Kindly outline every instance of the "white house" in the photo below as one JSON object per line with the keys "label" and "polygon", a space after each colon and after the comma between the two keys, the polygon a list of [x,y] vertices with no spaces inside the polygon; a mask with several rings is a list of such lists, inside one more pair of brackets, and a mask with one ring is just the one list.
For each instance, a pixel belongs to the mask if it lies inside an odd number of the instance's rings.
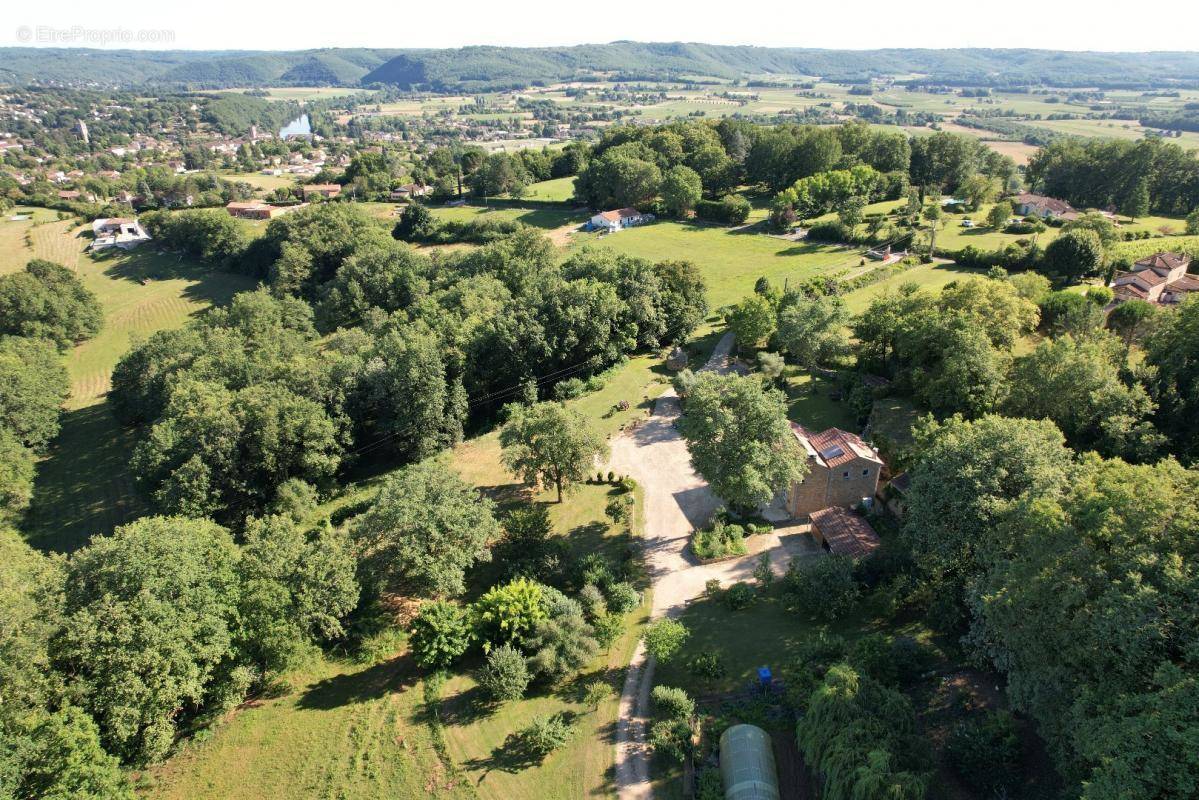
{"label": "white house", "polygon": [[614,231],[647,223],[654,221],[655,217],[651,214],[644,214],[633,208],[620,209],[602,212],[592,217],[589,223],[591,229]]}
{"label": "white house", "polygon": [[137,219],[117,218],[101,218],[95,220],[92,225],[95,238],[91,245],[91,249],[100,250],[115,247],[122,249],[131,249],[152,238],[141,226]]}

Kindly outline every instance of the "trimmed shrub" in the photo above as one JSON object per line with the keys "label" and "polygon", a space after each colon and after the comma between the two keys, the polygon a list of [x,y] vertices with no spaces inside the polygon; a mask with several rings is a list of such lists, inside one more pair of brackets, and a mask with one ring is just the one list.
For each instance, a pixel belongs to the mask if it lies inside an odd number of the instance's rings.
{"label": "trimmed shrub", "polygon": [[607,593],[607,605],[609,610],[618,614],[625,614],[637,607],[640,602],[640,594],[630,583],[621,581],[610,584]]}
{"label": "trimmed shrub", "polygon": [[745,554],[747,550],[744,540],[744,529],[739,525],[726,523],[718,519],[712,525],[694,532],[691,541],[692,549],[697,558],[704,561]]}
{"label": "trimmed shrub", "polygon": [[722,599],[724,603],[730,610],[737,611],[746,608],[753,603],[756,598],[756,592],[750,585],[744,582],[738,581],[730,586],[724,593]]}
{"label": "trimmed shrub", "polygon": [[695,714],[695,702],[683,689],[659,685],[654,687],[652,691],[652,698],[655,717],[662,719],[689,719]]}
{"label": "trimmed shrub", "polygon": [[527,688],[531,678],[524,656],[515,648],[510,645],[501,645],[488,654],[485,665],[478,677],[478,682],[495,702],[503,702],[520,699]]}
{"label": "trimmed shrub", "polygon": [[662,619],[648,626],[645,630],[643,637],[648,653],[658,661],[664,662],[668,661],[676,654],[689,636],[689,631],[683,623],[670,619]]}

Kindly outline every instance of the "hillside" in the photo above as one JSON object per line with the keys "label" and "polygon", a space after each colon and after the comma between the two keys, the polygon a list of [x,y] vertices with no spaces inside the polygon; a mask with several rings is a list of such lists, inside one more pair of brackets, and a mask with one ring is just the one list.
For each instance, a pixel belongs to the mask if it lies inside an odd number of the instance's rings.
{"label": "hillside", "polygon": [[609,73],[631,80],[699,76],[728,79],[761,75],[817,76],[836,81],[860,81],[879,76],[921,76],[919,80],[934,83],[1003,86],[1029,85],[1121,87],[1199,85],[1199,53],[1111,53],[1010,49],[888,49],[860,51],[710,45],[691,43],[643,43],[623,41],[567,47],[527,48],[479,46],[456,49],[375,49],[353,48],[288,51],[153,51],[23,48],[0,48],[0,83],[154,85],[193,88],[218,88],[276,85],[360,85],[381,84],[452,91],[515,87]]}

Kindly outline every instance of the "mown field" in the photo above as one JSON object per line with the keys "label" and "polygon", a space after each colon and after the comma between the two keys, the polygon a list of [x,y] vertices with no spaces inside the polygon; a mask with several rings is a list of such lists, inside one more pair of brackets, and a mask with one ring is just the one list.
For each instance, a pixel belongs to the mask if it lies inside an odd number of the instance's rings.
{"label": "mown field", "polygon": [[681,259],[693,261],[700,269],[708,285],[709,304],[714,308],[733,303],[751,291],[758,278],[764,276],[775,286],[803,280],[818,274],[856,266],[860,260],[860,250],[839,246],[790,241],[747,229],[735,229],[662,220],[645,226],[623,230],[611,235],[576,234],[572,247],[589,245],[604,247],[654,261]]}
{"label": "mown field", "polygon": [[83,251],[89,240],[80,234],[88,229],[70,221],[55,221],[29,227],[29,244],[22,238],[19,249],[6,251],[6,270],[21,268],[30,257],[46,258],[75,270],[82,283],[98,296],[106,318],[100,335],[70,350],[64,358],[72,386],[62,418],[62,430],[38,468],[34,499],[24,528],[35,547],[52,550],[74,550],[91,536],[110,532],[116,526],[145,512],[127,467],[133,440],[115,420],[106,399],[112,369],[134,340],[159,330],[179,326],[204,309],[225,302],[237,292],[252,287],[252,282],[242,276],[211,272],[200,265],[145,249],[93,257]]}

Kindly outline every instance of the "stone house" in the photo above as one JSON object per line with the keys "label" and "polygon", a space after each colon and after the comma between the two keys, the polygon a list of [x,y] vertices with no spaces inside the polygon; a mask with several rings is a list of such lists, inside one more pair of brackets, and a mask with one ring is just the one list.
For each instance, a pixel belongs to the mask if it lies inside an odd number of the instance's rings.
{"label": "stone house", "polygon": [[814,512],[830,507],[850,507],[875,496],[883,463],[877,451],[856,435],[836,428],[817,433],[810,432],[796,423],[791,423],[792,430],[797,440],[806,453],[808,472],[804,479],[792,485],[788,491],[786,502],[787,511],[794,518],[807,518]]}

